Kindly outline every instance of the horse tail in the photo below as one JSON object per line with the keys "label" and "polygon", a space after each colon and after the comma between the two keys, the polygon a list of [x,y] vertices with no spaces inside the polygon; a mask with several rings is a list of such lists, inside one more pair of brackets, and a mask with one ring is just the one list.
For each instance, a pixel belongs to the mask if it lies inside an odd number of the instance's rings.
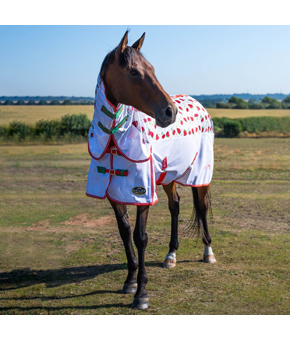
{"label": "horse tail", "polygon": [[192,187],[193,201],[193,211],[190,219],[186,227],[186,231],[190,236],[195,237],[201,237],[205,240],[208,245],[212,241],[208,237],[206,216],[208,211],[209,211],[211,219],[213,217],[211,205],[211,193],[208,185],[208,189],[203,197],[199,197],[198,187]]}

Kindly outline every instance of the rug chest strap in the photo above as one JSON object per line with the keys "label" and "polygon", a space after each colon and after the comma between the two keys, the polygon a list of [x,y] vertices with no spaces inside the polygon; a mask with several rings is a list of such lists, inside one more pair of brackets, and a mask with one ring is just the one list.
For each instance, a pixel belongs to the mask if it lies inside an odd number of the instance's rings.
{"label": "rug chest strap", "polygon": [[111,175],[121,176],[123,177],[128,176],[128,170],[119,169],[115,170],[111,169],[107,169],[104,167],[97,166],[98,173],[100,173],[104,174],[109,173]]}

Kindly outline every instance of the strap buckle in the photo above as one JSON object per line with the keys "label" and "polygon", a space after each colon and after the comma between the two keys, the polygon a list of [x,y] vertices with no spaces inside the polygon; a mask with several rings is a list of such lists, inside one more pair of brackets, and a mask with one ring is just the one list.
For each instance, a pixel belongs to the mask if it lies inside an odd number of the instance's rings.
{"label": "strap buckle", "polygon": [[113,155],[118,155],[118,151],[117,148],[114,147],[110,149],[110,153]]}
{"label": "strap buckle", "polygon": [[112,169],[109,169],[110,176],[111,175],[116,175],[116,171]]}

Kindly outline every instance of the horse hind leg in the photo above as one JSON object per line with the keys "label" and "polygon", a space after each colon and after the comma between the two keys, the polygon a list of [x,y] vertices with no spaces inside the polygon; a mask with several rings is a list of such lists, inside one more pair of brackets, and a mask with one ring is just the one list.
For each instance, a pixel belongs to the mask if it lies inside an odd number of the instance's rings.
{"label": "horse hind leg", "polygon": [[198,231],[201,231],[202,235],[202,239],[205,246],[204,250],[203,261],[205,263],[215,263],[216,259],[212,250],[211,245],[212,240],[208,229],[207,216],[208,209],[210,204],[209,190],[209,186],[205,186],[203,187],[192,187],[193,196],[194,204],[196,215],[194,223],[195,227],[197,227]]}
{"label": "horse hind leg", "polygon": [[178,226],[179,204],[180,198],[176,189],[176,182],[171,183],[163,186],[164,191],[165,191],[168,197],[168,205],[171,215],[171,236],[169,246],[169,252],[166,256],[163,264],[163,268],[172,268],[176,266],[176,252],[179,246],[178,239]]}
{"label": "horse hind leg", "polygon": [[110,200],[111,206],[113,207],[116,217],[120,235],[122,239],[125,249],[127,259],[128,269],[128,274],[123,287],[124,288],[120,291],[124,294],[131,294],[137,292],[137,286],[136,273],[138,266],[137,261],[134,250],[132,241],[131,230],[128,217],[127,209],[126,205],[119,204],[114,202]]}

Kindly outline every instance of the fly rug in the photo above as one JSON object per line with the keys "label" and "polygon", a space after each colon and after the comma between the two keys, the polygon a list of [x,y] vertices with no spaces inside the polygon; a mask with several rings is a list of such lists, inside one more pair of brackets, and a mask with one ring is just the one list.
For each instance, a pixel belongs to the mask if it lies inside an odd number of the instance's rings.
{"label": "fly rug", "polygon": [[[87,181],[87,196],[103,199],[107,197],[119,203],[133,205],[154,205],[158,200],[156,189],[156,184],[166,185],[173,182],[186,186],[207,186],[211,182],[213,171],[213,148],[214,136],[212,119],[202,105],[192,98],[186,95],[180,95],[171,97],[178,110],[175,122],[166,128],[158,127],[154,119],[130,106],[120,104],[115,108],[106,98],[103,82],[99,75],[96,89],[94,114],[89,133],[88,149],[92,158]],[[114,142],[114,147],[108,148],[111,137]]]}
{"label": "fly rug", "polygon": [[[174,105],[166,111],[171,116],[175,110],[176,114],[174,122],[165,126],[160,123],[158,118],[141,111],[131,105],[119,103],[112,103],[107,94],[108,88],[106,77],[109,70],[109,66],[99,74],[95,92],[94,115],[89,132],[88,149],[91,156],[91,162],[88,175],[86,191],[87,196],[102,199],[108,198],[115,211],[118,225],[124,244],[128,261],[128,276],[122,289],[122,293],[136,293],[132,307],[140,309],[148,308],[148,298],[145,286],[148,280],[145,272],[144,255],[147,239],[146,229],[142,231],[145,241],[145,246],[139,247],[138,235],[140,231],[136,231],[142,223],[146,225],[147,214],[142,220],[142,209],[158,202],[157,185],[162,185],[169,199],[169,207],[172,219],[171,226],[171,238],[167,255],[163,267],[168,268],[176,266],[176,251],[178,247],[177,230],[179,207],[179,197],[176,190],[176,183],[192,187],[194,205],[196,213],[195,224],[202,231],[202,235],[205,246],[204,253],[204,262],[211,263],[216,261],[210,245],[211,239],[207,229],[206,214],[209,202],[208,189],[212,178],[214,161],[213,153],[214,133],[212,120],[204,107],[189,95],[180,95],[168,97]],[[137,215],[136,227],[134,233],[134,240],[138,249],[139,261],[139,273],[136,281],[136,272],[138,265],[131,242],[131,234],[126,205],[136,205],[140,211]],[[125,40],[125,48],[119,47],[122,53],[126,53],[126,49],[141,55],[139,51],[144,39],[144,34],[142,42],[138,41],[130,48]],[[113,51],[115,59],[122,58],[116,54],[121,52],[117,48]],[[140,256],[143,262],[140,265]]]}

